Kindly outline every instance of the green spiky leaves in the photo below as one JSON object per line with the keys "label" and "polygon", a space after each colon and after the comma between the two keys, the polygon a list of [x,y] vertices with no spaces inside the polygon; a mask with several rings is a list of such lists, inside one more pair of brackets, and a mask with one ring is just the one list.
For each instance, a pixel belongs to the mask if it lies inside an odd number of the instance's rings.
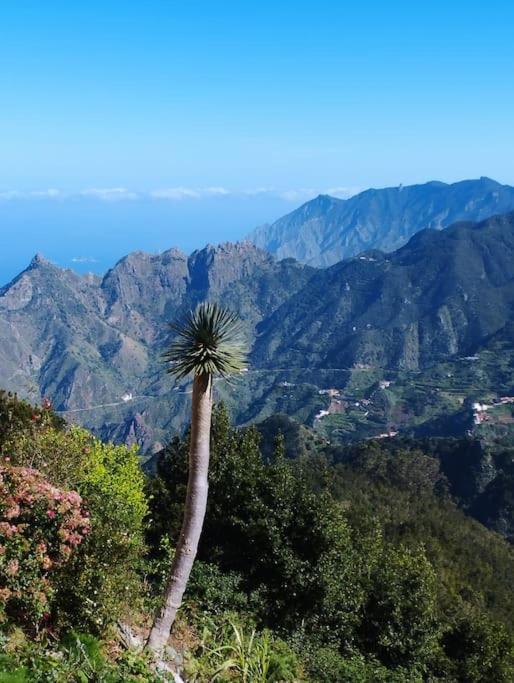
{"label": "green spiky leaves", "polygon": [[196,375],[220,375],[224,377],[242,371],[246,366],[246,351],[240,322],[236,315],[214,303],[201,303],[194,311],[189,313],[181,322],[170,325],[177,335],[164,356],[169,365],[168,372],[182,378],[192,373]]}

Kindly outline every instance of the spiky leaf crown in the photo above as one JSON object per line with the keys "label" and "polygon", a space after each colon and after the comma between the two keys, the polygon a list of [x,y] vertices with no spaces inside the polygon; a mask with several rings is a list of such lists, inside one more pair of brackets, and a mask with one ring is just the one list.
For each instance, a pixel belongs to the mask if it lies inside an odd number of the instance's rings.
{"label": "spiky leaf crown", "polygon": [[214,303],[201,303],[195,310],[190,312],[182,321],[169,324],[177,335],[164,356],[169,365],[168,372],[180,378],[192,373],[196,375],[220,375],[224,377],[240,371],[246,367],[246,351],[242,335],[241,323],[236,315]]}

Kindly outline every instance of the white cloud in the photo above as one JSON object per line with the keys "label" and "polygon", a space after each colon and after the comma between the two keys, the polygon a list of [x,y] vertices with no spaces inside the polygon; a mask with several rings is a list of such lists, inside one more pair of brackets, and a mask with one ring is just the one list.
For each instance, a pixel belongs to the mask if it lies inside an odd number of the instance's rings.
{"label": "white cloud", "polygon": [[139,198],[139,194],[122,187],[115,187],[113,188],[89,188],[81,191],[79,194],[84,197],[89,197],[98,199],[102,201],[116,201],[135,200]]}
{"label": "white cloud", "polygon": [[54,188],[49,188],[42,190],[27,191],[9,190],[0,192],[0,200],[8,201],[13,200],[47,199],[55,199],[63,197],[62,193],[58,190]]}
{"label": "white cloud", "polygon": [[31,197],[38,198],[42,198],[55,199],[60,198],[63,196],[60,190],[53,188],[47,188],[49,189],[32,191],[30,194]]}
{"label": "white cloud", "polygon": [[292,202],[296,202],[307,201],[313,198],[319,194],[319,191],[311,188],[302,188],[300,189],[296,189],[281,191],[277,193],[278,197],[286,201]]}
{"label": "white cloud", "polygon": [[259,187],[244,189],[232,190],[222,186],[193,187],[177,186],[146,191],[133,191],[124,187],[88,188],[77,191],[65,192],[55,188],[28,191],[10,190],[0,191],[0,201],[45,199],[52,200],[72,200],[78,198],[84,198],[106,202],[132,201],[145,199],[174,201],[191,200],[200,200],[206,198],[234,196],[245,197],[254,197],[265,195],[278,198],[289,203],[303,203],[321,194],[325,194],[346,199],[361,191],[361,187],[339,186],[327,189],[313,188],[302,188],[279,190],[272,187]]}
{"label": "white cloud", "polygon": [[210,187],[206,188],[202,191],[199,191],[209,195],[227,195],[231,194],[231,192],[225,188],[216,186],[214,187]]}
{"label": "white cloud", "polygon": [[344,199],[347,199],[361,192],[362,188],[356,187],[344,187],[338,187],[330,188],[324,191],[323,194],[327,194],[333,196]]}
{"label": "white cloud", "polygon": [[98,260],[92,257],[80,256],[76,256],[78,257],[74,257],[70,260],[74,263],[96,263],[99,261]]}
{"label": "white cloud", "polygon": [[178,201],[185,199],[199,199],[210,196],[225,196],[231,194],[229,190],[220,186],[212,186],[214,187],[200,188],[174,187],[154,190],[149,193],[149,196],[154,199]]}
{"label": "white cloud", "polygon": [[241,194],[249,196],[256,196],[262,194],[271,194],[275,192],[275,188],[265,187],[256,187],[258,188],[254,188],[243,190]]}
{"label": "white cloud", "polygon": [[23,194],[18,191],[14,190],[6,190],[8,191],[4,191],[0,192],[0,201],[10,201],[10,200],[22,198]]}
{"label": "white cloud", "polygon": [[197,191],[190,188],[180,187],[175,187],[171,188],[167,188],[149,192],[151,198],[156,199],[171,200],[175,201],[185,199],[197,199],[201,197]]}

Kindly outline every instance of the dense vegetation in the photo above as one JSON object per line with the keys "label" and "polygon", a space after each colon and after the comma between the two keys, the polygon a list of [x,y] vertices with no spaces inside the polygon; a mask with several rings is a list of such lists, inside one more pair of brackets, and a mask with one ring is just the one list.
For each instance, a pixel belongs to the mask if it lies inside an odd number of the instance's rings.
{"label": "dense vegetation", "polygon": [[[193,589],[204,610],[235,606],[255,619],[258,625],[272,628],[305,654],[310,680],[359,680],[339,672],[362,661],[362,680],[380,680],[374,668],[384,667],[402,680],[423,680],[429,676],[446,680],[510,680],[514,604],[511,592],[514,560],[511,547],[458,510],[446,495],[447,483],[436,458],[407,450],[388,452],[373,444],[362,446],[352,463],[332,465],[326,457],[313,455],[292,461],[284,457],[281,441],[268,465],[261,458],[258,433],[253,429],[236,431],[229,426],[226,414],[221,408],[215,418],[208,512],[200,549],[202,579],[198,577]],[[166,531],[176,536],[186,479],[185,458],[187,440],[175,439],[157,461],[157,475],[151,483],[154,524],[149,542],[154,549]],[[481,648],[487,647],[488,665]],[[208,591],[202,581],[209,575]],[[472,642],[481,643],[474,653]]]}
{"label": "dense vegetation", "polygon": [[[395,447],[368,442],[341,450],[329,450],[321,441],[275,438],[283,421],[276,419],[265,437],[254,428],[234,430],[224,408],[218,405],[213,422],[209,502],[199,555],[172,642],[190,681],[219,681],[406,682],[441,680],[459,682],[511,681],[514,676],[514,600],[511,589],[514,557],[511,545],[460,511],[451,498],[451,484],[428,442],[423,450],[407,444]],[[54,417],[49,406],[37,411],[7,395],[0,396],[1,474],[11,496],[25,490],[17,508],[2,502],[0,523],[23,528],[11,536],[0,525],[0,590],[16,591],[15,581],[23,582],[24,603],[11,604],[2,596],[0,681],[154,681],[167,674],[154,672],[144,654],[122,647],[115,625],[120,618],[140,634],[147,632],[180,527],[187,474],[188,435],[177,437],[146,465],[150,473],[144,481],[134,450],[102,443],[81,429],[66,426]],[[35,532],[18,547],[13,541],[28,523]],[[23,508],[33,487],[43,504]],[[14,553],[32,557],[12,573]],[[44,580],[45,606],[38,602]],[[61,562],[62,546],[70,547]]]}

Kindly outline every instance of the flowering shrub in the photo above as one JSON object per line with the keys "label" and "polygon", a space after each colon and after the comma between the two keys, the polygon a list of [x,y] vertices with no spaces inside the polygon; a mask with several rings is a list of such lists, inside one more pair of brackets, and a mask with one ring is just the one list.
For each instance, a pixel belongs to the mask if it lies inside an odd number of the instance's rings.
{"label": "flowering shrub", "polygon": [[0,465],[0,604],[11,619],[36,629],[49,615],[55,590],[54,579],[70,560],[76,548],[80,545],[91,527],[88,513],[83,509],[81,496],[76,491],[64,491],[50,484],[43,474],[29,467],[14,467],[7,462]]}
{"label": "flowering shrub", "polygon": [[91,531],[56,579],[56,594],[54,604],[53,625],[57,630],[75,628],[94,633],[102,632],[106,626],[137,606],[141,588],[138,570],[144,553],[143,532],[143,521],[147,513],[147,506],[144,490],[144,478],[140,468],[136,449],[101,442],[82,428],[56,429],[48,425],[30,432],[25,431],[10,440],[9,453],[15,465],[35,468],[40,471],[55,485],[61,488],[76,490],[84,500],[90,516]]}

